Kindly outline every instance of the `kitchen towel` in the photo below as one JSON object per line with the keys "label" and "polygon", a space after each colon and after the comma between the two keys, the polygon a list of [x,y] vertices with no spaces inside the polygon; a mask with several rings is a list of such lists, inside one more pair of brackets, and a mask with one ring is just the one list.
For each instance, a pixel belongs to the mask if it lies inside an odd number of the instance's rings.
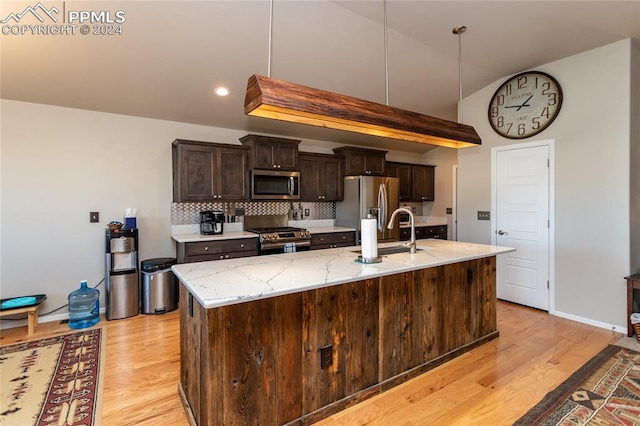
{"label": "kitchen towel", "polygon": [[290,243],[285,243],[284,247],[284,251],[285,253],[296,252],[296,243],[294,242],[288,242]]}
{"label": "kitchen towel", "polygon": [[373,259],[378,256],[377,249],[377,222],[375,218],[361,219],[361,242],[362,258],[367,259]]}

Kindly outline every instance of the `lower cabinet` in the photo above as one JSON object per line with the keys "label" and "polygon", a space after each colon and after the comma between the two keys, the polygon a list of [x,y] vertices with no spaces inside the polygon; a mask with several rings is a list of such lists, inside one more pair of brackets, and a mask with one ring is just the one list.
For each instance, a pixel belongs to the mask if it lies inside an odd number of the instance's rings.
{"label": "lower cabinet", "polygon": [[311,239],[311,250],[333,248],[351,246],[355,245],[355,231],[349,231],[347,232],[324,233],[318,234],[312,234]]}
{"label": "lower cabinet", "polygon": [[209,309],[202,306],[184,286],[180,285],[180,352],[181,362],[179,391],[187,410],[197,425],[248,424],[310,424],[398,385],[497,337],[495,256],[354,282]]}
{"label": "lower cabinet", "polygon": [[[416,227],[415,230],[416,235],[416,239],[432,238],[437,239],[447,239],[447,225],[443,225],[437,226]],[[411,227],[404,227],[400,229],[400,241],[409,241],[411,237]]]}
{"label": "lower cabinet", "polygon": [[258,256],[258,238],[243,238],[241,239],[234,239],[214,241],[198,242],[176,243],[178,263],[187,263],[235,258],[254,256]]}

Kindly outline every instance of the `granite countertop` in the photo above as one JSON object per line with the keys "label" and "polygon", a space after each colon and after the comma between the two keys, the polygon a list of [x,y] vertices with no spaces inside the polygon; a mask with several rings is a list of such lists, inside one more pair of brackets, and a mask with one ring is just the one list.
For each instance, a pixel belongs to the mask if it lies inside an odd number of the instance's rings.
{"label": "granite countertop", "polygon": [[[401,253],[384,256],[382,263],[370,264],[362,264],[355,261],[360,253],[358,246],[272,255],[173,265],[172,270],[181,281],[205,308],[211,308],[293,293],[366,279],[405,272],[481,258],[514,251],[513,248],[443,240],[430,239],[417,241],[419,250],[416,254]],[[400,243],[384,243],[378,247],[396,246]]]}
{"label": "granite countertop", "polygon": [[197,242],[218,241],[233,239],[248,238],[257,238],[260,236],[256,233],[241,231],[229,231],[221,234],[211,235],[203,235],[199,233],[175,234],[172,235],[172,239],[179,243]]}
{"label": "granite countertop", "polygon": [[328,233],[345,232],[354,231],[357,229],[353,228],[334,226],[326,226],[322,227],[311,227],[306,229],[312,234]]}
{"label": "granite countertop", "polygon": [[[417,216],[413,219],[415,219],[415,227],[438,226],[448,225],[448,221],[446,217],[427,217]],[[401,228],[410,228],[410,223],[400,225]]]}
{"label": "granite countertop", "polygon": [[[223,234],[209,235],[204,235],[200,234],[198,225],[175,226],[172,230],[172,239],[179,243],[198,242],[215,241],[244,238],[258,238],[258,234],[247,232],[242,230],[242,224],[238,223],[225,223]],[[314,221],[289,221],[289,226],[300,227],[306,228],[312,234],[342,232],[355,231],[355,229],[343,227],[333,226],[333,220],[318,220]]]}

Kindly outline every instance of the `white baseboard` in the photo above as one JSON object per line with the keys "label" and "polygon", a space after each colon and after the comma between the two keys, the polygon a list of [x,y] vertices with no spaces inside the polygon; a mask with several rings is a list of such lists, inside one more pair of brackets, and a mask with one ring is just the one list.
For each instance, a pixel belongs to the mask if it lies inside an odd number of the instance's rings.
{"label": "white baseboard", "polygon": [[594,326],[599,328],[611,330],[623,334],[627,335],[627,325],[623,326],[610,324],[597,321],[558,311],[550,311],[549,314],[582,323]]}

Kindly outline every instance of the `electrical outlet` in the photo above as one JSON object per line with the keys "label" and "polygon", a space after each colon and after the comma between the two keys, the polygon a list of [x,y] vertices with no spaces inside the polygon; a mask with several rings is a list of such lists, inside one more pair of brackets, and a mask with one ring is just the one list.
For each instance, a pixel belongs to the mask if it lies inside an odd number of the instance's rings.
{"label": "electrical outlet", "polygon": [[99,212],[90,212],[90,223],[98,223],[99,221]]}
{"label": "electrical outlet", "polygon": [[446,214],[452,214],[452,208],[446,208]]}
{"label": "electrical outlet", "polygon": [[333,364],[332,355],[332,345],[326,345],[320,348],[320,365],[321,369],[324,369],[329,367]]}
{"label": "electrical outlet", "polygon": [[416,211],[416,207],[412,207],[412,213],[416,213],[417,209]]}
{"label": "electrical outlet", "polygon": [[310,214],[310,209],[306,208],[308,209],[304,209],[304,214],[307,218]]}
{"label": "electrical outlet", "polygon": [[477,220],[482,220],[486,221],[490,220],[490,211],[478,211],[477,214]]}

